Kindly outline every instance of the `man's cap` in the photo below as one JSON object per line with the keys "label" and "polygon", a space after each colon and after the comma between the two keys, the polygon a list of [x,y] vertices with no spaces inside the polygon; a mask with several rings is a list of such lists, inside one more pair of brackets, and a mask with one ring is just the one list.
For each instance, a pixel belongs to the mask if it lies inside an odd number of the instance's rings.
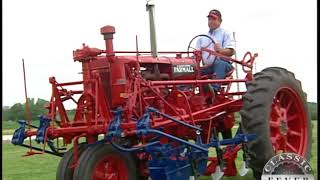
{"label": "man's cap", "polygon": [[220,11],[219,11],[215,9],[211,10],[207,16],[208,17],[213,17],[218,18],[218,16],[221,20],[221,15]]}

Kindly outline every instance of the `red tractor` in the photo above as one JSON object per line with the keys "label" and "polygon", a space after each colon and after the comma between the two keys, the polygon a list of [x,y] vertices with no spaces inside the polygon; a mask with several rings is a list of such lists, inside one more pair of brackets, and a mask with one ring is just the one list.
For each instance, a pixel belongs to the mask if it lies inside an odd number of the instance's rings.
{"label": "red tractor", "polygon": [[[225,57],[218,53],[206,48],[189,52],[191,41],[187,52],[157,52],[153,43],[151,52],[135,51],[114,51],[113,46],[113,37],[116,29],[111,26],[103,26],[101,32],[105,41],[106,49],[102,50],[84,45],[82,49],[75,50],[73,54],[74,60],[82,64],[83,81],[60,83],[53,77],[49,78],[52,88],[52,95],[48,109],[48,114],[40,117],[40,126],[34,126],[25,121],[20,121],[21,127],[15,131],[12,143],[18,145],[30,148],[29,156],[36,153],[33,149],[62,157],[57,172],[57,179],[61,180],[106,179],[110,180],[143,179],[164,180],[197,178],[201,176],[211,176],[218,179],[224,176],[234,176],[238,173],[235,163],[239,150],[243,151],[244,166],[239,173],[243,176],[250,167],[258,180],[265,164],[275,154],[283,152],[294,152],[309,159],[311,152],[311,125],[306,104],[306,96],[302,89],[300,81],[296,79],[293,73],[285,69],[277,67],[267,68],[253,75],[252,71],[254,62],[257,55],[247,52],[242,60]],[[224,80],[200,75],[203,50],[242,66],[245,77],[241,79],[234,78],[231,71]],[[64,105],[65,101],[74,101],[77,107],[74,117],[69,117]],[[24,139],[36,135],[36,142],[43,144],[42,148],[24,144]],[[207,87],[213,83],[220,83],[222,88],[214,97]],[[242,83],[246,85],[246,91],[231,91],[231,84]],[[61,149],[61,137],[64,145],[73,144],[71,149]],[[78,90],[70,89],[76,85],[83,85],[83,89]],[[235,121],[237,111],[241,116],[240,123]],[[148,5],[149,11],[152,12],[152,5]],[[236,133],[230,131],[237,127]]]}

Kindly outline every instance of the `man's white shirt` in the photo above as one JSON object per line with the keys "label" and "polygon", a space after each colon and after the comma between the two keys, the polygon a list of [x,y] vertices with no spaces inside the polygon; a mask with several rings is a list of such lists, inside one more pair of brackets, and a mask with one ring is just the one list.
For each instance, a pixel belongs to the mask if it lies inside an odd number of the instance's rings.
{"label": "man's white shirt", "polygon": [[[220,27],[210,32],[210,31],[205,34],[209,36],[214,40],[215,43],[220,43],[222,48],[231,48],[235,50],[235,41],[233,36],[232,33]],[[202,48],[207,48],[213,50],[214,50],[214,44],[211,39],[207,38],[209,37],[201,36],[198,40],[196,44],[196,49],[200,50]],[[202,57],[204,65],[207,65],[212,64],[215,58],[215,56],[213,55],[209,55],[209,53],[207,52],[202,52]]]}

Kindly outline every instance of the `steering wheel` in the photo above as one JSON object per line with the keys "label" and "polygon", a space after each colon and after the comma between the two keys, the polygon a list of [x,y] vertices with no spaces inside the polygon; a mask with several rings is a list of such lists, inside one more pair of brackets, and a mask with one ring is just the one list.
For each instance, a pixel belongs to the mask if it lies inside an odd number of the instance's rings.
{"label": "steering wheel", "polygon": [[201,37],[205,37],[211,40],[211,42],[212,43],[208,44],[208,46],[213,43],[214,45],[215,43],[215,42],[210,36],[203,34],[199,34],[201,35],[198,35],[194,37],[193,37],[189,43],[187,51],[188,56],[189,58],[190,50],[189,52],[190,49],[197,50],[197,49],[191,46],[192,43],[196,38]]}

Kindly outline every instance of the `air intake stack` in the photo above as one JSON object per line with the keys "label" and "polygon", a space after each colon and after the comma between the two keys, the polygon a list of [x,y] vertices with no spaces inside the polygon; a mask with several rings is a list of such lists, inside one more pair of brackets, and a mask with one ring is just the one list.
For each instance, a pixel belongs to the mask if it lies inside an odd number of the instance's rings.
{"label": "air intake stack", "polygon": [[150,33],[151,50],[151,52],[153,57],[157,57],[157,53],[156,36],[155,26],[154,15],[154,2],[151,0],[149,0],[146,5],[146,10],[149,11],[149,17]]}
{"label": "air intake stack", "polygon": [[101,33],[104,37],[106,48],[106,52],[107,56],[112,56],[114,55],[113,46],[113,35],[115,32],[115,28],[112,26],[108,25],[106,26],[105,26],[100,29]]}

